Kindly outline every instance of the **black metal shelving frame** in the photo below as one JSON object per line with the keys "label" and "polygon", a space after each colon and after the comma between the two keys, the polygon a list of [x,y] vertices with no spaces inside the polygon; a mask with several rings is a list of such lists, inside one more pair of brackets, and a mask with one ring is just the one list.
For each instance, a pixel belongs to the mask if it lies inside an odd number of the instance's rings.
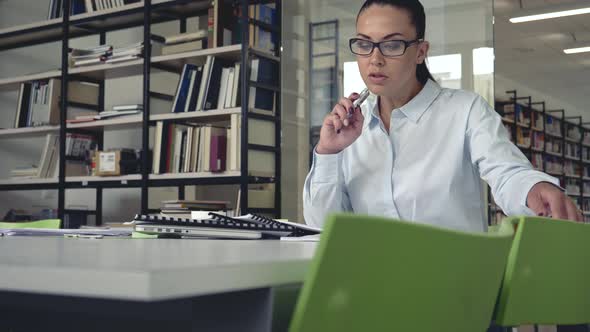
{"label": "black metal shelving frame", "polygon": [[[579,180],[579,193],[568,193],[568,196],[578,199],[579,204],[583,210],[584,199],[590,199],[590,193],[584,193],[584,182],[590,182],[590,177],[585,177],[586,167],[590,167],[590,160],[584,160],[584,156],[583,149],[590,149],[590,145],[584,145],[584,139],[585,133],[590,133],[590,128],[585,127],[590,122],[584,122],[581,116],[566,116],[563,109],[550,110],[546,108],[546,101],[537,101],[533,102],[531,96],[519,96],[516,90],[510,90],[505,93],[510,95],[509,100],[496,102],[496,109],[503,117],[503,122],[510,125],[510,131],[516,145],[517,141],[517,128],[529,129],[529,131],[543,132],[544,142],[542,150],[533,149],[534,143],[531,138],[531,147],[522,146],[518,146],[525,155],[541,154],[543,159],[542,167],[542,171],[546,172],[547,168],[546,162],[548,157],[560,158],[564,167],[567,161],[579,164],[582,170],[582,175],[567,174],[564,169],[563,174],[547,173],[558,178],[563,183],[567,183],[567,179],[574,179]],[[515,113],[514,121],[505,117],[509,113],[505,113],[501,108],[502,105],[513,104],[515,112],[519,106],[523,112],[528,112],[530,121],[527,127],[519,123]],[[556,114],[555,118],[560,121],[560,125],[561,137],[547,131],[547,118]],[[561,146],[560,154],[553,153],[547,150],[548,141],[547,137],[560,142]],[[580,158],[575,158],[566,154],[566,144],[575,144],[580,152]],[[575,140],[568,138],[567,131],[569,126],[577,127],[581,134],[580,140]],[[542,118],[543,128],[536,128],[533,120],[533,114]],[[488,222],[491,223],[492,217],[492,213],[488,213]],[[522,99],[526,103],[519,103]],[[540,109],[534,108],[540,105]],[[590,215],[589,211],[583,211]]]}
{"label": "black metal shelving frame", "polygon": [[[86,132],[82,129],[67,128],[66,122],[67,106],[89,106],[70,103],[67,99],[68,81],[76,79],[97,83],[99,87],[98,109],[104,109],[104,80],[69,74],[68,61],[69,39],[97,35],[100,45],[106,44],[106,33],[133,27],[143,26],[144,59],[152,59],[150,38],[152,24],[178,20],[180,33],[186,32],[186,18],[205,15],[214,4],[211,0],[171,0],[154,4],[149,0],[127,6],[119,10],[91,15],[86,14],[70,16],[70,0],[63,0],[63,18],[43,22],[34,27],[0,33],[0,51],[46,43],[61,41],[61,85],[62,97],[60,103],[59,139],[60,143],[58,182],[20,183],[0,184],[0,191],[45,190],[58,190],[58,217],[64,221],[66,189],[96,189],[96,210],[87,212],[96,216],[96,222],[99,226],[102,221],[102,203],[103,189],[120,188],[141,188],[141,214],[152,210],[148,205],[149,187],[178,187],[178,199],[185,199],[185,186],[198,185],[239,185],[241,198],[239,203],[241,213],[264,213],[277,217],[281,215],[281,72],[277,72],[279,86],[264,85],[250,80],[251,58],[262,55],[280,64],[281,54],[281,25],[282,7],[281,0],[217,0],[221,5],[242,6],[239,21],[241,25],[242,41],[240,54],[241,72],[241,100],[240,174],[236,176],[187,177],[165,177],[158,179],[150,179],[150,162],[148,153],[141,153],[141,171],[138,178],[134,177],[127,180],[105,178],[91,181],[69,181],[65,173],[65,139],[67,132]],[[179,73],[180,69],[143,60],[143,102],[144,108],[141,122],[142,136],[142,151],[149,151],[149,128],[157,122],[150,119],[150,98],[173,100],[174,96],[149,91],[151,68]],[[275,146],[248,144],[248,118],[273,122],[275,129]],[[250,87],[275,91],[276,103],[274,115],[252,113],[248,108]],[[254,176],[249,174],[248,150],[272,152],[275,156],[275,176]],[[248,208],[248,185],[265,183],[275,185],[274,208]],[[275,43],[274,57],[249,46],[249,25],[274,33]],[[248,17],[250,4],[274,3],[276,8],[276,26]],[[103,131],[88,131],[97,137],[98,148],[103,149]],[[173,119],[168,121],[182,122],[187,120]]]}
{"label": "black metal shelving frame", "polygon": [[[339,44],[339,20],[330,20],[326,21],[309,23],[309,35],[308,52],[309,62],[308,75],[309,79],[308,92],[308,108],[311,112],[315,112],[317,108],[313,106],[318,101],[313,97],[315,89],[314,82],[319,82],[313,78],[317,78],[318,69],[315,67],[315,63],[318,58],[331,58],[333,61],[331,66],[320,69],[331,71],[331,76],[329,81],[322,81],[322,84],[331,86],[329,105],[335,105],[339,97],[338,86]],[[309,136],[310,148],[309,150],[310,156],[309,162],[311,166],[313,159],[313,150],[319,138],[319,132],[321,124],[313,123],[313,116],[310,114],[310,129]],[[314,52],[317,48],[316,43],[321,43],[332,42],[331,50],[320,53]],[[315,32],[319,29],[327,29],[331,29],[334,34],[327,36],[315,37]],[[331,109],[320,110],[321,114],[327,114]]]}

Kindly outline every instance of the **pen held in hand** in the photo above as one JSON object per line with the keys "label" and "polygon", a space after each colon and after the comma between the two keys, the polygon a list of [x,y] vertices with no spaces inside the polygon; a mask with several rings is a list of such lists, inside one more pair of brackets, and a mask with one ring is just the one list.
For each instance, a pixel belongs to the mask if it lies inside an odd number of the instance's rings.
{"label": "pen held in hand", "polygon": [[354,110],[356,110],[356,108],[361,106],[363,102],[367,99],[370,94],[370,91],[367,89],[369,88],[366,88],[362,90],[359,96],[353,103],[352,112],[349,109],[347,116],[348,118],[352,117]]}
{"label": "pen held in hand", "polygon": [[[365,100],[367,99],[370,94],[370,92],[367,87],[361,91],[361,92],[358,98],[353,102],[353,106],[351,109],[347,110],[347,119],[351,118],[353,115],[356,108],[360,107]],[[339,134],[341,130],[337,130],[336,133]]]}

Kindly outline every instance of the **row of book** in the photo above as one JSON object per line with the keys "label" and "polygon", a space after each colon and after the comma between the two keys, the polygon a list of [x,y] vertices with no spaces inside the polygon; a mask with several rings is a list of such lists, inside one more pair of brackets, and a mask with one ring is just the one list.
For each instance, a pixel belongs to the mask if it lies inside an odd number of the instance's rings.
{"label": "row of book", "polygon": [[[242,116],[238,114],[230,114],[229,126],[194,124],[177,124],[159,120],[156,124],[153,149],[152,170],[153,174],[172,173],[209,172],[238,171],[241,169],[241,122]],[[249,131],[248,142],[252,144],[267,145],[272,145],[274,141],[275,124],[264,120],[248,119]],[[273,152],[248,150],[248,171],[271,176],[275,173],[275,156]]]}
{"label": "row of book", "polygon": [[[204,65],[185,64],[179,79],[172,108],[172,113],[199,111],[203,111],[236,107],[240,106],[241,82],[240,78],[243,74],[239,62],[234,62],[213,56],[208,56]],[[251,61],[250,81],[268,85],[274,87],[278,86],[278,65],[275,61],[264,58],[256,58]],[[276,106],[276,93],[268,89],[257,87],[251,87],[249,93],[249,107],[268,111],[273,114]]]}
{"label": "row of book", "polygon": [[580,195],[581,191],[580,190],[580,184],[579,180],[568,178],[565,182],[565,189],[567,194],[572,195]]}
{"label": "row of book", "polygon": [[556,140],[548,137],[546,143],[546,151],[558,154],[561,154],[562,152],[562,141],[560,140]]}
{"label": "row of book", "polygon": [[[58,173],[59,147],[59,136],[56,134],[47,134],[38,165],[33,165],[32,167],[18,168],[11,171],[11,178],[57,178]],[[77,159],[70,159],[66,160],[66,174],[69,176],[82,176],[90,174],[87,161],[88,156],[88,152],[92,150],[96,143],[95,137],[87,135],[68,133],[66,135],[66,157],[72,157]]]}
{"label": "row of book", "polygon": [[133,60],[140,58],[142,55],[144,46],[142,42],[136,43],[118,47],[114,47],[113,45],[102,45],[87,49],[83,49],[71,48],[68,55],[70,66],[83,66],[94,65],[104,63],[114,63]]}
{"label": "row of book", "polygon": [[[87,13],[120,7],[129,4],[139,2],[142,0],[70,0],[70,15],[74,15],[78,14]],[[48,13],[48,19],[58,18],[63,16],[63,0],[50,0],[49,8]]]}
{"label": "row of book", "polygon": [[580,163],[573,162],[569,160],[566,160],[564,164],[564,173],[569,176],[573,176],[577,177],[582,176],[583,170],[583,169]]}
{"label": "row of book", "polygon": [[221,172],[226,170],[226,157],[233,154],[227,150],[231,147],[227,143],[227,139],[230,134],[230,129],[223,127],[215,127],[211,125],[184,125],[159,121],[156,125],[156,138],[154,146],[154,155],[152,169],[155,174],[166,173],[201,172]]}
{"label": "row of book", "polygon": [[549,156],[545,156],[545,172],[547,172],[555,174],[563,174],[563,162],[558,158],[553,157]]}
{"label": "row of book", "polygon": [[[21,83],[18,95],[16,114],[13,127],[18,128],[47,125],[55,125],[59,124],[60,114],[61,88],[61,80],[56,78],[51,79]],[[98,100],[99,92],[98,85],[90,83],[75,81],[68,81],[68,101],[71,103],[94,106],[98,105]],[[96,114],[96,110],[90,108],[80,107],[70,107],[68,110],[68,116],[73,117],[83,115],[87,115]]]}
{"label": "row of book", "polygon": [[572,158],[580,159],[581,155],[581,147],[577,144],[573,143],[565,142],[565,155]]}

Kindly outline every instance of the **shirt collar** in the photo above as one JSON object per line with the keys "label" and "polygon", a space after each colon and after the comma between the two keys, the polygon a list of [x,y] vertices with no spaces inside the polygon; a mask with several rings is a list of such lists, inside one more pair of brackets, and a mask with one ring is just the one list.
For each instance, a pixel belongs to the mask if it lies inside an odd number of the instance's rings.
{"label": "shirt collar", "polygon": [[[429,79],[426,83],[421,91],[405,105],[398,109],[404,115],[413,122],[417,123],[421,117],[434,101],[441,91],[441,87],[435,82]],[[371,119],[368,123],[368,125],[373,126],[379,123],[380,115],[379,117],[378,96],[371,95],[371,98],[367,104],[368,109],[371,115]]]}

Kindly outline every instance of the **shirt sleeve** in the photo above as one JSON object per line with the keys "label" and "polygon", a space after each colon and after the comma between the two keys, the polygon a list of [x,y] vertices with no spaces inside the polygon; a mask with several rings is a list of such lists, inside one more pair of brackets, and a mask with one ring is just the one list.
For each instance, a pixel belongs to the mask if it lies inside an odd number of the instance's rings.
{"label": "shirt sleeve", "polygon": [[303,193],[303,212],[306,223],[316,227],[322,227],[326,217],[329,213],[352,210],[348,195],[344,184],[342,166],[342,158],[343,152],[336,154],[317,154],[314,149],[312,166],[305,181]]}
{"label": "shirt sleeve", "polygon": [[482,97],[478,96],[471,106],[468,118],[466,135],[472,162],[477,168],[481,177],[490,185],[494,199],[507,215],[534,215],[533,211],[527,207],[526,202],[528,194],[532,187],[539,182],[549,182],[559,187],[559,180],[542,172],[535,170],[520,149],[509,140],[508,132],[502,123],[501,118]]}

